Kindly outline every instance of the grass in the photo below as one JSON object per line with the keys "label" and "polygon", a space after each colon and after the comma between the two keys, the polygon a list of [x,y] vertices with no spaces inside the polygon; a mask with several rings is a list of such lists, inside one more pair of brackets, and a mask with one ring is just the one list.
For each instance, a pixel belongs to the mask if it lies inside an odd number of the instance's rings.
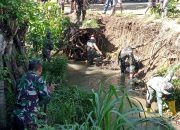
{"label": "grass", "polygon": [[[57,85],[56,90],[52,96],[51,101],[48,106],[48,116],[49,126],[44,124],[42,125],[44,130],[52,130],[56,129],[67,130],[119,130],[121,129],[126,130],[133,129],[131,130],[143,129],[150,130],[154,129],[173,130],[174,128],[164,119],[160,117],[155,116],[147,118],[145,117],[143,108],[142,108],[140,103],[132,98],[128,96],[127,92],[121,86],[117,88],[113,85],[110,85],[109,88],[105,88],[106,85],[102,83],[100,85],[98,91],[92,91],[92,93],[86,92],[79,90],[77,86],[71,86],[63,83],[59,85],[57,78],[58,74],[65,75],[67,65],[65,60],[61,59],[55,59],[50,62],[46,67],[47,69],[45,74],[48,74],[54,81]],[[159,73],[164,75],[164,68]],[[48,68],[48,67],[53,65],[53,67]],[[54,71],[58,69],[60,71]]]}
{"label": "grass", "polygon": [[[74,130],[118,130],[122,129],[126,130],[133,129],[131,130],[143,129],[150,130],[154,129],[173,130],[173,127],[167,123],[164,119],[159,117],[147,118],[140,118],[139,114],[144,111],[140,108],[136,107],[131,99],[123,89],[118,89],[112,85],[107,89],[105,89],[105,85],[101,84],[97,92],[93,92],[89,95],[85,92],[80,91],[76,88],[61,88],[55,93],[49,106],[49,120],[52,121],[51,124],[53,127],[46,126],[45,129],[49,129]],[[82,111],[79,113],[78,111]]]}
{"label": "grass", "polygon": [[99,28],[99,26],[96,19],[89,19],[91,20],[87,20],[83,21],[82,26],[82,28]]}
{"label": "grass", "polygon": [[55,92],[52,97],[52,99],[48,106],[48,110],[49,124],[53,125],[54,124],[60,124],[62,125],[67,123],[70,124],[79,123],[79,124],[83,123],[86,119],[87,114],[91,111],[92,107],[91,101],[89,100],[93,98],[92,94],[89,94],[85,92],[80,91],[77,87],[73,86],[68,86],[62,85],[64,86],[58,86]]}

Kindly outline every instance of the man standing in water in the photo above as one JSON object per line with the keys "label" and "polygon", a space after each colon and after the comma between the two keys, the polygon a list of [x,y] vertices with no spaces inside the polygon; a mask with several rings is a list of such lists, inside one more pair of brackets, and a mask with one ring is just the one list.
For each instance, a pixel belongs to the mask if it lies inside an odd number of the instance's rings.
{"label": "man standing in water", "polygon": [[121,74],[121,81],[123,85],[125,85],[125,81],[126,75],[127,74],[129,75],[128,79],[130,79],[130,88],[133,89],[134,89],[134,82],[131,80],[135,77],[137,77],[135,76],[139,74],[137,73],[141,73],[139,72],[143,70],[140,70],[143,66],[141,62],[138,59],[133,52],[133,48],[129,46],[124,48],[119,52],[118,59],[118,63],[120,64]]}
{"label": "man standing in water", "polygon": [[90,39],[87,43],[87,51],[88,61],[90,65],[93,65],[93,62],[95,57],[100,57],[98,56],[102,55],[102,53],[99,49],[96,44],[96,41],[94,35],[91,35]]}

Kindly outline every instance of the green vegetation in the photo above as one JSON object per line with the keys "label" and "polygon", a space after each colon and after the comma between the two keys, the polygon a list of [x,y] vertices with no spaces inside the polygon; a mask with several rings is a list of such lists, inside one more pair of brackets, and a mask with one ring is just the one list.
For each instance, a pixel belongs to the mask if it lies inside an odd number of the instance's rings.
{"label": "green vegetation", "polygon": [[60,57],[55,57],[51,58],[51,61],[49,62],[44,62],[43,65],[43,74],[42,74],[44,78],[45,78],[47,82],[51,82],[56,84],[60,84],[61,85],[66,78],[67,66],[67,58],[62,56],[63,57],[58,56]]}
{"label": "green vegetation", "polygon": [[73,124],[77,123],[81,124],[86,121],[87,115],[92,109],[92,105],[90,101],[91,98],[92,100],[92,94],[89,94],[85,92],[80,91],[77,87],[73,86],[69,87],[68,85],[65,85],[61,86],[57,86],[57,88],[48,107],[48,110],[49,124],[53,125],[56,124]]}
{"label": "green vegetation", "polygon": [[176,7],[178,3],[179,0],[170,0],[168,6],[169,16],[172,17],[178,17],[180,14],[180,9],[179,11]]}
{"label": "green vegetation", "polygon": [[[180,9],[179,11],[176,7],[178,3],[179,0],[170,0],[168,4],[168,16],[172,18],[175,18],[179,16],[180,12]],[[158,4],[156,9],[155,10],[157,16],[158,18],[161,14],[161,9],[159,4]],[[153,9],[151,9],[151,14],[153,11]]]}
{"label": "green vegetation", "polygon": [[174,86],[175,89],[174,94],[176,102],[176,107],[178,112],[180,109],[180,79],[174,79],[172,82]]}
{"label": "green vegetation", "polygon": [[53,45],[55,46],[55,49],[57,49],[61,47],[63,43],[62,35],[65,30],[70,26],[70,20],[68,17],[64,17],[61,12],[61,11],[57,5],[56,3],[47,2],[44,4],[35,4],[33,9],[32,10],[33,16],[29,21],[29,29],[26,36],[26,41],[29,46],[30,44],[31,49],[30,50],[31,54],[35,52],[38,52],[42,50],[42,45],[45,38],[47,28],[48,29],[49,29],[51,33],[51,37],[53,41]]}
{"label": "green vegetation", "polygon": [[84,20],[82,24],[82,28],[99,28],[99,26],[96,19],[91,19],[89,20]]}
{"label": "green vegetation", "polygon": [[[67,64],[67,58],[63,57],[54,57],[48,62],[43,62],[43,76],[48,82],[52,82],[55,86],[55,91],[52,96],[51,101],[48,105],[48,124],[44,123],[43,120],[40,120],[39,125],[43,129],[52,130],[56,129],[69,130],[104,130],[135,129],[157,129],[161,128],[169,130],[173,129],[164,119],[160,118],[142,118],[139,114],[145,116],[143,109],[136,106],[132,100],[123,89],[119,89],[112,85],[107,89],[103,88],[106,86],[102,84],[97,92],[83,92],[77,88],[79,87],[71,86],[66,82]],[[65,30],[70,26],[70,22],[69,18],[63,16],[61,12],[56,3],[48,2],[44,4],[39,4],[30,0],[25,1],[19,0],[2,0],[0,3],[0,21],[9,21],[20,26],[27,25],[28,29],[27,34],[25,38],[27,51],[28,58],[36,57],[40,57],[43,41],[45,37],[46,30],[49,29],[51,30],[52,37],[55,50],[59,48],[64,44],[62,35]],[[10,117],[13,107],[15,100],[15,96],[13,90],[11,89],[11,85],[7,84],[6,86],[7,116]],[[98,28],[99,26],[96,20],[93,19],[91,20],[84,21],[82,27],[85,28]],[[7,68],[0,69],[0,79],[9,80],[9,72]],[[16,59],[19,60],[19,64],[25,63],[26,59],[26,55],[18,55]],[[177,93],[175,93],[177,99],[180,99],[179,94],[179,87],[177,87]],[[173,83],[175,86],[179,86],[179,80],[174,80]],[[40,115],[45,115],[45,112],[40,112]],[[16,27],[14,29],[12,33],[16,32]],[[159,73],[164,74],[164,70]],[[130,14],[129,17],[133,17]]]}

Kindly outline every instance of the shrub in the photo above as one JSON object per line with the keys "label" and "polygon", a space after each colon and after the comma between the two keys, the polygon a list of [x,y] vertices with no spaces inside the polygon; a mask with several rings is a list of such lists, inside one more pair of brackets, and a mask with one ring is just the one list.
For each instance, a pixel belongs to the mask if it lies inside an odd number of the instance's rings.
{"label": "shrub", "polygon": [[[179,15],[180,13],[180,12],[176,7],[178,3],[179,0],[171,0],[170,2],[169,0],[168,7],[168,13],[169,17],[175,17]],[[161,14],[161,9],[159,4],[158,4],[156,9],[155,10],[156,13],[159,17]],[[154,12],[152,10],[154,9],[151,9],[151,12]]]}
{"label": "shrub", "polygon": [[92,109],[92,105],[90,101],[93,97],[92,94],[88,94],[90,93],[80,91],[77,87],[73,86],[72,87],[63,85],[62,86],[58,86],[55,92],[52,97],[52,99],[49,105],[48,106],[48,112],[49,122],[51,125],[58,124],[64,125],[65,124],[76,124],[74,123],[82,124],[86,119],[88,114]]}
{"label": "shrub", "polygon": [[140,115],[138,114],[144,111],[140,108],[136,107],[133,103],[131,99],[123,89],[119,90],[114,86],[112,85],[109,87],[107,91],[105,91],[104,85],[100,85],[102,86],[99,88],[98,92],[93,92],[93,98],[88,98],[90,99],[93,106],[86,119],[83,123],[73,123],[73,124],[68,122],[62,125],[55,125],[56,129],[67,130],[116,130],[125,129],[123,130],[134,129],[147,129],[151,130],[154,129],[158,129],[173,130],[173,128],[162,118],[142,118],[134,116],[135,115]]}
{"label": "shrub", "polygon": [[62,46],[63,36],[62,38],[63,31],[67,29],[70,25],[70,19],[62,14],[61,11],[58,6],[57,3],[47,2],[43,4],[38,4],[34,2],[34,5],[31,11],[31,13],[29,21],[29,28],[26,37],[26,42],[29,47],[29,49],[28,49],[30,57],[33,55],[38,55],[38,51],[39,53],[42,49],[43,42],[45,39],[46,34],[46,30],[49,29],[51,33],[51,36],[54,47],[55,50]]}
{"label": "shrub", "polygon": [[44,62],[43,65],[43,74],[42,74],[44,78],[45,78],[47,82],[52,82],[57,84],[61,84],[65,81],[66,77],[67,67],[67,58],[65,57],[54,57],[48,62]]}

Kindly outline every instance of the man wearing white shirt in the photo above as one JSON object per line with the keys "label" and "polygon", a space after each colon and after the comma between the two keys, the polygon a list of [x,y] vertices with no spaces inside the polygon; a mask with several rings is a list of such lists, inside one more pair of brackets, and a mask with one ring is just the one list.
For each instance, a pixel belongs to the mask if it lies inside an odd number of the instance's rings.
{"label": "man wearing white shirt", "polygon": [[173,95],[173,90],[174,92],[173,86],[169,81],[171,80],[172,76],[171,72],[170,74],[165,77],[159,77],[161,76],[155,77],[154,77],[147,82],[147,88],[146,103],[147,113],[151,112],[150,111],[151,105],[153,101],[153,99],[156,95],[158,107],[159,113],[162,117],[163,115],[163,99],[168,101],[169,108],[172,113],[173,117],[176,113],[175,105],[175,101]]}

